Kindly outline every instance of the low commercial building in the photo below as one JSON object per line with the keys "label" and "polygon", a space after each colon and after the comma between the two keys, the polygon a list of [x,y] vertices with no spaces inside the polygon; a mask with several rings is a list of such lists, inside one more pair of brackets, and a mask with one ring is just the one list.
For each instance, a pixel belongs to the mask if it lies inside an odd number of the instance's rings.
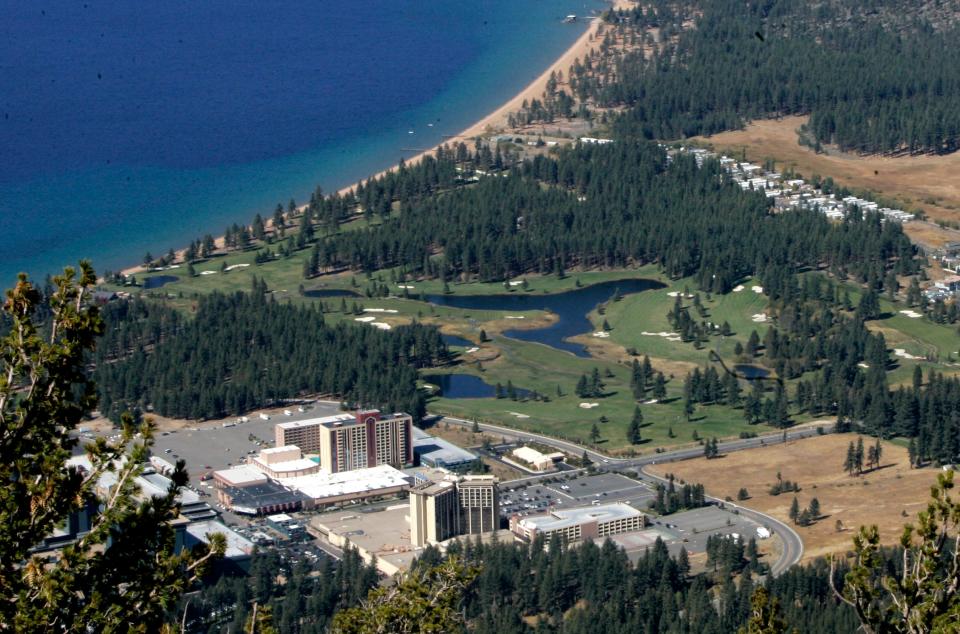
{"label": "low commercial building", "polygon": [[407,504],[400,504],[386,509],[354,512],[339,511],[313,517],[310,522],[310,531],[342,550],[353,546],[362,558],[369,563],[375,562],[379,571],[389,577],[409,568],[415,558],[422,550],[411,543]]}
{"label": "low commercial building", "polygon": [[445,470],[456,473],[463,472],[475,465],[478,458],[476,454],[461,448],[441,438],[437,438],[418,428],[413,428],[413,448],[416,461],[422,465]]}
{"label": "low commercial building", "polygon": [[320,471],[320,465],[312,460],[303,457],[301,450],[297,445],[286,445],[261,450],[260,454],[252,459],[250,463],[266,475],[273,479],[279,479],[310,475]]}
{"label": "low commercial building", "polygon": [[522,463],[537,471],[546,471],[552,469],[556,463],[562,461],[564,457],[563,452],[555,452],[548,454],[544,454],[531,447],[523,446],[513,449],[512,456]]}
{"label": "low commercial building", "polygon": [[240,488],[253,485],[266,483],[269,479],[262,471],[255,466],[250,464],[245,464],[222,470],[214,471],[213,476],[214,483],[218,488],[227,487],[236,487]]}
{"label": "low commercial building", "polygon": [[568,543],[589,539],[602,539],[608,536],[629,532],[642,530],[646,525],[646,516],[626,503],[616,503],[588,507],[558,510],[546,514],[523,517],[515,516],[510,519],[510,530],[517,536],[530,541],[540,535],[548,540],[555,534]]}
{"label": "low commercial building", "polygon": [[296,540],[307,538],[306,525],[287,514],[276,514],[266,517],[266,525],[273,530],[289,539]]}
{"label": "low commercial building", "polygon": [[220,533],[225,537],[226,545],[223,560],[217,564],[223,570],[233,572],[244,571],[248,569],[254,547],[254,543],[219,521],[213,520],[198,522],[183,522],[174,524],[177,534],[177,545],[187,548],[192,548],[201,543],[209,544],[211,535]]}
{"label": "low commercial building", "polygon": [[298,491],[287,488],[275,481],[267,480],[263,482],[250,484],[243,486],[227,486],[217,484],[217,496],[220,504],[238,514],[256,516],[269,515],[310,509],[313,505],[311,500]]}
{"label": "low commercial building", "polygon": [[413,479],[389,465],[380,465],[375,467],[344,472],[330,473],[324,470],[312,474],[279,480],[281,484],[300,493],[311,500],[311,507],[325,506],[350,501],[356,501],[393,495],[409,490]]}

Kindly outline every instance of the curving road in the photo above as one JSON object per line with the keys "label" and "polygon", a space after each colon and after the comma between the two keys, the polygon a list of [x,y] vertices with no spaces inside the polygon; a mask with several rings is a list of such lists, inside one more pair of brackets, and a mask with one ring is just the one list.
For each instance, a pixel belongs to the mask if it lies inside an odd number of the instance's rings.
{"label": "curving road", "polygon": [[[611,469],[636,469],[641,478],[654,482],[667,482],[662,478],[645,472],[644,467],[658,463],[682,461],[703,456],[703,448],[699,446],[632,458],[614,458],[578,444],[544,435],[486,423],[477,423],[463,419],[440,415],[436,420],[454,425],[472,428],[476,424],[481,431],[521,441],[532,440],[578,456],[584,452],[595,463]],[[710,500],[737,509],[740,514],[766,526],[781,538],[783,550],[778,561],[771,566],[771,574],[779,575],[800,561],[803,553],[803,543],[798,534],[788,525],[773,517],[741,505],[708,496]],[[717,445],[720,453],[726,453],[782,443],[791,440],[805,438],[832,431],[832,424],[821,425],[822,432],[816,427],[807,427],[767,434],[753,438],[731,440]],[[541,477],[551,477],[556,474],[547,474]]]}

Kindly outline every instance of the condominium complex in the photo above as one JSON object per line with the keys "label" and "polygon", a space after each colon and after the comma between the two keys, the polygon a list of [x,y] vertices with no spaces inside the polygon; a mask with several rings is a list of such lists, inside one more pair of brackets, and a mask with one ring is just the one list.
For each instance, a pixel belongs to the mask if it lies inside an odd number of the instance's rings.
{"label": "condominium complex", "polygon": [[376,409],[353,413],[277,424],[275,428],[276,446],[296,445],[305,453],[319,453],[322,468],[332,473],[372,467],[384,464],[399,468],[413,463],[412,419],[409,414],[397,413],[386,416]]}
{"label": "condominium complex", "polygon": [[617,534],[641,530],[645,527],[646,521],[644,514],[625,503],[617,503],[590,507],[559,510],[541,515],[523,517],[515,516],[510,519],[510,530],[519,537],[530,540],[541,534],[547,540],[557,533],[564,541],[572,542],[595,538],[600,539]]}
{"label": "condominium complex", "polygon": [[417,547],[440,542],[459,535],[491,532],[499,529],[499,508],[498,479],[493,476],[464,476],[441,482],[421,484],[410,491],[410,542]]}

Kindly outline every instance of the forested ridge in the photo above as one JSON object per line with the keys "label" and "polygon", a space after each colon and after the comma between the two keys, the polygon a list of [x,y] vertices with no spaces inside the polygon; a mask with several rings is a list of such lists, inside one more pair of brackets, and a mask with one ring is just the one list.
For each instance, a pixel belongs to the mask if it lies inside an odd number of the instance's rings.
{"label": "forested ridge", "polygon": [[[561,272],[572,267],[628,267],[657,262],[671,277],[694,276],[704,290],[727,292],[743,277],[773,268],[823,268],[865,280],[880,277],[880,286],[891,267],[902,273],[913,272],[913,247],[896,224],[881,225],[877,217],[853,217],[839,225],[810,210],[774,215],[764,195],[745,191],[726,181],[717,161],[708,161],[699,169],[691,156],[677,155],[669,165],[664,149],[641,140],[602,145],[579,145],[559,151],[555,157],[539,156],[504,173],[501,178],[482,178],[478,184],[439,195],[411,196],[401,200],[402,213],[372,228],[326,237],[318,247],[320,269],[346,267],[371,272],[393,266],[416,276],[498,280],[525,273]],[[487,167],[479,155],[469,161]],[[368,184],[368,193],[380,186],[375,182]]]}
{"label": "forested ridge", "polygon": [[344,323],[328,325],[318,307],[301,307],[275,302],[259,293],[237,293],[230,295],[215,293],[198,299],[195,313],[188,318],[161,303],[138,300],[111,303],[103,309],[106,331],[97,346],[94,377],[98,386],[101,411],[113,417],[127,409],[145,411],[148,407],[165,416],[185,418],[217,418],[279,403],[283,399],[318,393],[334,395],[350,403],[408,412],[419,418],[424,413],[424,399],[416,387],[417,369],[446,361],[448,352],[436,328],[415,324],[386,331]]}
{"label": "forested ridge", "polygon": [[842,149],[872,153],[954,152],[960,147],[960,52],[955,44],[960,34],[956,7],[926,10],[887,0],[876,2],[838,2],[704,0],[697,2],[651,2],[631,11],[609,12],[606,17],[624,38],[648,38],[648,29],[657,29],[661,42],[646,47],[632,46],[622,55],[601,56],[597,62],[577,63],[570,73],[570,88],[580,101],[604,109],[625,109],[614,121],[614,129],[623,137],[674,139],[738,128],[751,119],[810,113],[810,130],[819,143],[837,143]]}
{"label": "forested ridge", "polygon": [[[463,597],[463,611],[469,626],[462,630],[485,634],[633,634],[640,632],[671,634],[729,634],[747,622],[754,590],[760,585],[755,575],[758,569],[756,548],[730,538],[716,540],[708,555],[707,573],[692,575],[686,551],[672,558],[663,542],[659,540],[633,564],[623,550],[612,542],[575,544],[566,549],[557,540],[549,546],[540,538],[529,544],[507,543],[480,544],[468,539],[452,545],[444,555],[431,546],[417,560],[414,567],[421,571],[453,556],[480,573]],[[287,570],[273,553],[255,555],[249,579],[223,579],[203,592],[190,606],[191,615],[197,617],[196,631],[221,632],[227,627],[239,628],[249,615],[254,599],[272,615],[269,619],[281,634],[306,634],[326,632],[335,613],[355,605],[376,582],[376,574],[350,551],[336,569],[324,564],[317,576],[301,563]],[[835,599],[829,586],[827,562],[820,560],[808,566],[798,567],[765,582],[772,595],[780,599],[786,620],[802,634],[847,634],[856,630],[858,623],[852,610]],[[288,581],[282,586],[275,581],[281,571]],[[836,574],[842,588],[843,567]]]}

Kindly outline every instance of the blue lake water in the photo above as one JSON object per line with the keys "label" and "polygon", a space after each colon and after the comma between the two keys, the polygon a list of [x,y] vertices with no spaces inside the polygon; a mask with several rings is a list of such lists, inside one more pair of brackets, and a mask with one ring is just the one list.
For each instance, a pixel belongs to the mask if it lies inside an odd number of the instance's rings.
{"label": "blue lake water", "polygon": [[743,377],[750,380],[755,379],[761,379],[768,378],[770,374],[769,370],[760,366],[745,364],[738,364],[733,366],[734,371]]}
{"label": "blue lake water", "polygon": [[[495,386],[486,383],[478,377],[466,374],[439,374],[437,375],[427,375],[423,377],[424,381],[440,388],[440,393],[443,397],[452,399],[471,398],[492,398],[496,396]],[[529,390],[514,387],[517,398],[524,398],[529,395]],[[506,394],[506,385],[501,386]]]}
{"label": "blue lake water", "polygon": [[41,3],[0,0],[0,148],[0,280],[7,285],[18,270],[39,276],[89,256],[100,271],[137,263],[148,250],[157,255],[208,232],[218,234],[232,222],[248,222],[255,213],[269,214],[278,201],[305,200],[318,184],[328,191],[356,181],[455,134],[523,88],[582,33],[585,24],[562,25],[561,17],[604,6],[591,0],[477,0],[463,4],[438,0],[396,1],[221,0],[144,3],[131,0],[51,0]]}
{"label": "blue lake water", "polygon": [[628,279],[605,282],[557,294],[542,294],[518,292],[510,294],[478,295],[428,295],[424,298],[431,303],[464,309],[512,311],[546,310],[556,314],[559,318],[557,322],[545,328],[505,331],[504,335],[517,339],[540,343],[584,357],[590,357],[584,345],[565,340],[571,337],[592,331],[593,327],[587,316],[597,305],[611,299],[617,292],[623,295],[664,287],[659,281],[643,279]]}
{"label": "blue lake water", "polygon": [[160,288],[166,284],[175,282],[179,279],[177,276],[169,275],[157,275],[155,276],[143,278],[142,287],[145,289],[149,289]]}

